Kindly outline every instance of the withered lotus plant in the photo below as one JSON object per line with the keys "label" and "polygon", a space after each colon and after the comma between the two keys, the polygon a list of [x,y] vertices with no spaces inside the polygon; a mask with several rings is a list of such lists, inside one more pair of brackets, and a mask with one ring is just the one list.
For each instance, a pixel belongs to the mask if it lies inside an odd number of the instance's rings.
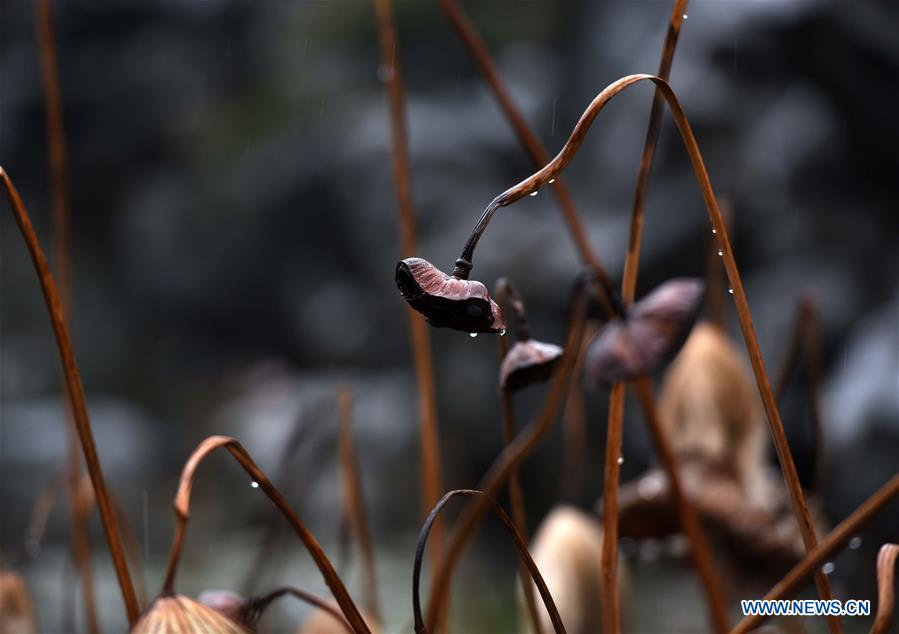
{"label": "withered lotus plant", "polygon": [[175,592],[175,579],[189,519],[190,497],[196,470],[202,461],[216,449],[225,448],[248,474],[257,487],[265,493],[291,525],[309,552],[331,590],[344,616],[354,632],[366,634],[370,631],[342,582],[319,544],[289,505],[283,495],[257,466],[242,445],[233,438],[222,436],[211,436],[203,441],[191,455],[182,471],[179,487],[174,502],[177,523],[162,591],[132,631],[136,633],[155,632],[190,634],[194,632],[220,632],[231,633],[251,631],[255,624],[254,613],[260,613],[262,604],[266,605],[278,596],[293,591],[288,589],[274,593],[266,598],[245,603],[241,611],[243,623],[238,623],[214,609]]}
{"label": "withered lotus plant", "polygon": [[0,568],[0,632],[7,634],[32,634],[38,631],[30,595],[22,578],[19,574]]}
{"label": "withered lotus plant", "polygon": [[609,321],[588,349],[585,361],[585,377],[587,385],[592,388],[650,374],[660,367],[683,343],[698,314],[706,285],[700,279],[678,278],[665,282],[632,306],[620,317]]}
{"label": "withered lotus plant", "polygon": [[506,326],[501,310],[490,296],[485,285],[479,281],[467,279],[467,271],[457,266],[452,275],[448,275],[423,258],[411,257],[397,263],[395,278],[399,290],[411,307],[425,316],[428,323],[435,327],[446,327],[471,333],[503,333]]}
{"label": "withered lotus plant", "polygon": [[[598,518],[572,506],[562,505],[554,508],[543,520],[531,544],[534,560],[541,571],[549,590],[555,598],[561,618],[571,632],[602,632],[602,583],[601,556],[604,530]],[[540,610],[541,629],[548,630],[551,625],[546,611]],[[627,585],[626,570],[621,569],[618,578],[619,586]]]}
{"label": "withered lotus plant", "polygon": [[564,349],[554,344],[541,342],[531,338],[522,297],[508,279],[500,278],[495,285],[495,294],[500,305],[512,306],[515,317],[515,344],[506,352],[500,366],[499,380],[500,390],[507,392],[516,391],[535,383],[546,382],[562,355]]}

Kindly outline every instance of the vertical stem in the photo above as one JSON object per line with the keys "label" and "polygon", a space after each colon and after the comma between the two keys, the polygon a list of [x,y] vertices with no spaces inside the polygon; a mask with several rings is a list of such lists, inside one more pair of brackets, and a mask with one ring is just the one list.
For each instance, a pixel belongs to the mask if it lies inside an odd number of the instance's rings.
{"label": "vertical stem", "polygon": [[370,614],[377,622],[381,624],[371,532],[365,505],[353,438],[352,405],[352,397],[348,388],[342,386],[338,391],[340,418],[339,450],[344,482],[344,495],[347,508],[360,549],[367,607]]}
{"label": "vertical stem", "polygon": [[0,167],[0,178],[5,188],[11,209],[28,248],[40,283],[56,339],[66,384],[66,395],[69,400],[88,470],[95,493],[102,523],[122,594],[129,623],[132,627],[139,619],[139,608],[114,513],[107,490],[91,428],[86,401],[74,352],[58,294],[46,260],[26,210],[15,187],[4,170]]}
{"label": "vertical stem", "polygon": [[[392,17],[390,0],[374,0],[381,51],[381,64],[386,73],[391,126],[393,157],[393,174],[397,199],[402,257],[413,255],[416,249],[416,232],[412,201],[405,121],[404,90],[396,37]],[[442,490],[439,432],[431,346],[425,322],[417,317],[411,308],[407,308],[419,396],[420,444],[423,514],[427,514],[440,498]],[[434,534],[430,547],[433,575],[437,575],[443,551],[443,523],[439,519],[433,530]]]}
{"label": "vertical stem", "polygon": [[[719,257],[717,251],[718,245],[715,233],[707,242],[706,271],[708,283],[708,289],[706,302],[708,319],[712,323],[720,327],[723,331],[727,331],[728,308],[730,304],[730,295],[728,291],[728,284],[725,273],[719,262]],[[727,200],[719,200],[719,204],[725,223],[729,228],[733,228],[733,207]]]}
{"label": "vertical stem", "polygon": [[604,533],[601,553],[603,625],[604,634],[613,634],[621,632],[618,577],[617,572],[618,561],[617,550],[618,524],[618,498],[620,475],[620,466],[618,462],[621,455],[625,384],[620,382],[613,384],[610,395],[608,425],[605,457],[603,508],[603,521]]}
{"label": "vertical stem", "polygon": [[644,409],[648,413],[647,420],[657,451],[671,483],[671,489],[681,522],[690,544],[691,554],[707,599],[710,619],[715,632],[724,633],[730,629],[723,581],[715,567],[713,555],[698,514],[684,491],[674,453],[666,436],[658,414],[651,383],[645,378],[638,378],[634,384]]}

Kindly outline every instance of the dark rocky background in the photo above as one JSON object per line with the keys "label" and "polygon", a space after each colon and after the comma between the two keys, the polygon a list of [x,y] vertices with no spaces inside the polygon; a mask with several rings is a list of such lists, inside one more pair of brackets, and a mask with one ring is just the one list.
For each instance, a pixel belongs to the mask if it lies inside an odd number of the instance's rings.
{"label": "dark rocky background", "polygon": [[[386,106],[372,7],[368,2],[77,2],[54,4],[69,156],[73,241],[73,331],[104,465],[141,541],[151,594],[159,585],[173,525],[170,505],[181,463],[207,433],[235,433],[266,469],[274,469],[288,431],[302,415],[312,430],[291,477],[294,501],[324,543],[334,545],[340,501],[336,467],[334,390],[340,382],[353,388],[362,467],[378,551],[389,629],[408,627],[412,549],[419,524],[416,402],[404,308],[391,279],[398,249]],[[899,8],[892,2],[693,2],[671,76],[699,140],[717,192],[735,208],[734,242],[767,364],[775,369],[783,358],[796,300],[809,292],[820,308],[825,348],[824,407],[830,470],[821,494],[832,523],[841,520],[899,467],[899,178],[897,102]],[[449,267],[486,201],[533,170],[436,2],[406,2],[395,6],[405,77],[420,256]],[[519,104],[548,149],[556,151],[592,96],[621,75],[656,70],[670,2],[466,2]],[[28,510],[39,490],[63,464],[64,442],[56,352],[30,262],[8,212],[0,220],[0,548],[13,560],[20,555]],[[535,334],[548,341],[562,340],[568,290],[579,263],[551,195],[544,193],[500,212],[478,250],[477,278],[511,276],[525,293]],[[46,247],[51,239],[49,175],[33,3],[5,0],[0,3],[0,162],[18,185]],[[567,175],[597,250],[613,276],[621,273],[632,192],[653,90],[641,85],[620,96],[604,111]],[[498,452],[495,341],[433,330],[446,487],[473,486]],[[202,470],[180,588],[192,595],[209,586],[238,587],[271,510],[221,456]],[[639,288],[643,291],[672,276],[705,274],[708,226],[698,189],[670,117],[666,116],[652,184]],[[469,555],[456,597],[460,622],[486,631],[511,630],[513,552],[492,524]],[[63,626],[67,511],[58,509],[42,554],[27,569],[46,632]],[[637,631],[651,631],[687,604],[701,626],[702,607],[689,572],[664,569],[646,571],[632,607],[663,605],[635,621]],[[834,587],[841,598],[873,597],[873,561],[880,542],[899,537],[899,509],[894,505],[863,536],[863,548],[835,559]],[[557,433],[524,470],[532,527],[558,498],[561,440]],[[589,395],[591,431],[587,480],[574,501],[591,505],[600,493],[605,395]],[[783,411],[801,470],[810,463],[801,380],[791,385]],[[121,629],[123,618],[98,525],[94,538],[105,629]],[[626,421],[624,479],[638,475],[651,459],[641,419]],[[323,583],[284,530],[281,578],[316,589]],[[521,422],[540,404],[541,388],[518,399]]]}

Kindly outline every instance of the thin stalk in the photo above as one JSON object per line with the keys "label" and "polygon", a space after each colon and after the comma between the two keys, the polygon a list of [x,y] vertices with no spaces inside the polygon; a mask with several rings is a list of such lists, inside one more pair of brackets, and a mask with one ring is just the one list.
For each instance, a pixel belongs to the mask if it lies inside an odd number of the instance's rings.
{"label": "thin stalk", "polygon": [[711,547],[703,529],[699,516],[684,490],[674,453],[659,418],[651,383],[646,377],[634,380],[634,385],[648,415],[647,420],[658,454],[669,478],[672,493],[684,531],[689,541],[691,555],[705,593],[709,611],[709,617],[715,632],[726,633],[729,629],[729,623],[724,583],[716,568]]}
{"label": "thin stalk", "polygon": [[[556,634],[564,634],[566,630],[547,586],[527,547],[526,541],[513,522],[497,502],[488,500],[486,504],[490,506],[501,520],[512,538],[522,561],[537,587],[552,622]],[[481,490],[453,490],[444,495],[429,515],[422,528],[417,545],[413,571],[413,595],[414,629],[416,634],[426,634],[429,630],[422,619],[420,596],[420,573],[424,549],[432,526],[443,509],[452,498],[458,496],[476,496],[479,502],[488,498]]]}
{"label": "thin stalk", "polygon": [[[530,127],[506,87],[485,43],[455,0],[438,0],[440,4],[493,93],[527,155],[538,168],[549,162],[549,154]],[[570,191],[561,176],[553,184],[552,188],[569,231],[583,262],[591,268],[605,292],[600,301],[607,302],[607,298],[615,295],[613,284],[592,247]],[[606,303],[607,314],[614,314],[611,305]]]}
{"label": "thin stalk", "polygon": [[[506,278],[502,278],[496,283],[494,296],[501,307],[512,306],[516,316],[516,327],[518,340],[529,338],[523,302],[517,291]],[[517,467],[510,473],[508,486],[510,505],[515,526],[525,541],[529,541],[523,492]],[[535,634],[542,634],[542,627],[536,605],[533,586],[530,582],[526,565],[522,561],[519,565],[519,577],[528,614]],[[514,402],[511,391],[500,390],[502,432],[504,447],[508,447],[515,437],[515,415]],[[498,340],[498,357],[501,364],[509,350],[508,338],[501,336]]]}
{"label": "thin stalk", "polygon": [[132,627],[139,619],[139,607],[130,575],[114,512],[106,486],[93,436],[85,397],[78,367],[59,296],[45,256],[26,210],[17,190],[4,169],[0,166],[0,179],[3,183],[11,209],[28,249],[36,271],[51,321],[64,374],[67,396],[97,501],[100,516],[122,594],[129,623]]}
{"label": "thin stalk", "polygon": [[337,621],[351,634],[355,631],[340,611],[333,606],[330,602],[312,593],[296,587],[282,587],[263,596],[249,601],[243,610],[242,621],[256,629],[256,625],[264,612],[272,602],[286,595],[290,595],[314,607],[327,613]]}
{"label": "thin stalk", "polygon": [[[81,575],[82,594],[85,610],[85,618],[87,631],[92,634],[96,634],[100,631],[96,605],[93,568],[90,553],[90,545],[86,538],[88,534],[89,516],[93,506],[94,496],[88,482],[80,478],[75,483],[76,494],[70,501],[72,506],[73,552],[73,559]],[[79,539],[73,539],[77,535]]]}
{"label": "thin stalk", "polygon": [[[575,500],[584,482],[584,476],[587,440],[587,417],[583,386],[579,380],[570,382],[563,412],[563,448],[564,454],[561,489],[563,499]],[[585,328],[573,374],[576,377],[581,375],[585,354],[589,344],[597,334],[597,328],[588,323]]]}
{"label": "thin stalk", "polygon": [[620,463],[622,446],[625,382],[616,382],[611,388],[605,451],[603,509],[603,523],[604,531],[601,551],[603,632],[609,634],[621,632],[620,611],[620,595],[618,579],[618,554],[617,550],[618,532],[618,497],[620,482]]}
{"label": "thin stalk", "polygon": [[899,545],[888,543],[882,546],[878,554],[876,566],[878,587],[878,605],[874,623],[870,634],[887,634],[892,623],[895,600],[894,582],[897,556],[899,556]]}
{"label": "thin stalk", "polygon": [[290,506],[286,499],[254,462],[244,447],[235,439],[223,436],[210,436],[198,445],[184,466],[174,504],[177,525],[162,590],[164,596],[174,595],[175,579],[189,519],[190,498],[196,470],[205,458],[219,448],[225,448],[273,503],[292,527],[312,557],[347,619],[357,633],[368,634],[369,630],[352,599],[320,545]]}
{"label": "thin stalk", "polygon": [[351,521],[362,556],[362,570],[364,582],[366,601],[369,613],[377,622],[381,623],[371,532],[366,509],[353,438],[352,397],[348,388],[340,387],[338,391],[340,418],[339,450],[346,508],[346,512]]}
{"label": "thin stalk", "polygon": [[[807,553],[805,558],[784,577],[764,596],[764,600],[779,600],[789,598],[797,592],[810,574],[819,570],[824,563],[845,547],[849,540],[858,533],[888,504],[899,495],[899,473],[893,477],[820,541],[818,545]],[[769,618],[760,614],[744,617],[732,631],[732,634],[746,633],[760,626]]]}
{"label": "thin stalk", "polygon": [[[818,543],[807,504],[790,450],[758,343],[744,287],[737,266],[725,223],[717,203],[702,156],[688,120],[673,90],[665,81],[652,75],[638,74],[621,78],[607,87],[593,100],[576,125],[569,139],[555,158],[538,172],[497,196],[477,224],[471,239],[476,243],[497,207],[509,205],[545,185],[566,167],[576,153],[597,115],[610,100],[627,88],[642,81],[650,81],[660,88],[670,110],[688,154],[706,206],[711,225],[719,237],[721,254],[733,294],[741,330],[762,400],[769,427],[805,547],[810,551]],[[829,580],[820,571],[815,577],[820,599],[832,600]],[[613,425],[620,425],[616,411],[610,406],[609,434],[614,437]],[[839,627],[838,617],[830,617],[829,622],[834,631]],[[617,455],[613,465],[607,465],[607,471],[617,472]],[[607,457],[614,455],[607,450]]]}
{"label": "thin stalk", "polygon": [[440,611],[445,606],[455,564],[478,524],[508,480],[511,474],[537,447],[551,429],[561,404],[577,358],[576,347],[583,334],[585,301],[582,293],[578,293],[573,305],[569,327],[563,354],[546,397],[539,413],[515,439],[502,451],[484,477],[481,486],[484,494],[465,507],[457,521],[447,549],[446,557],[432,584],[431,595],[428,606],[426,622],[428,631],[433,631]]}
{"label": "thin stalk", "polygon": [[[416,253],[416,226],[414,217],[406,133],[404,91],[397,41],[392,17],[390,0],[374,0],[381,53],[381,63],[386,72],[393,152],[393,176],[397,199],[402,258]],[[407,309],[419,400],[419,431],[423,512],[427,513],[439,499],[442,491],[440,444],[435,385],[431,345],[425,322],[418,317],[411,308]],[[434,538],[431,542],[430,556],[435,573],[440,566],[444,539],[442,521],[434,527]]]}
{"label": "thin stalk", "polygon": [[[706,302],[708,319],[711,323],[720,327],[723,331],[727,330],[728,307],[730,303],[730,297],[725,272],[719,264],[717,251],[718,247],[716,234],[712,234],[707,243],[706,269],[708,282],[707,286],[708,290]],[[719,198],[719,206],[725,222],[729,229],[733,229],[733,208],[729,201]]]}

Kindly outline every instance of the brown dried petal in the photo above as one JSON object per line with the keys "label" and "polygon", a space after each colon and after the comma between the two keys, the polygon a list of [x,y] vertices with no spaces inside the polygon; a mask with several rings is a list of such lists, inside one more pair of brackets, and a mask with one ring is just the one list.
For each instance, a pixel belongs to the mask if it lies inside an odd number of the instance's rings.
{"label": "brown dried petal", "polygon": [[222,634],[250,634],[249,630],[229,619],[213,609],[183,595],[173,595],[158,597],[148,610],[133,628],[132,634],[195,634],[203,632]]}
{"label": "brown dried petal", "polygon": [[661,285],[633,306],[623,318],[609,322],[588,349],[585,366],[587,384],[592,387],[647,375],[653,372],[670,356],[675,353],[686,337],[697,315],[706,285],[699,279],[680,278],[671,280]]}
{"label": "brown dried petal", "polygon": [[500,369],[500,388],[505,391],[515,391],[532,384],[547,381],[563,352],[563,349],[557,345],[541,342],[531,339],[516,342],[503,359]]}
{"label": "brown dried petal", "polygon": [[424,315],[433,327],[446,327],[471,333],[496,333],[506,330],[505,320],[499,307],[491,298],[484,283],[474,280],[464,280],[448,275],[424,259],[418,258],[408,258],[397,263],[395,280],[401,293],[411,307]]}
{"label": "brown dried petal", "polygon": [[23,580],[20,575],[7,571],[0,571],[0,632],[7,634],[31,634],[38,631],[33,610],[31,599]]}

